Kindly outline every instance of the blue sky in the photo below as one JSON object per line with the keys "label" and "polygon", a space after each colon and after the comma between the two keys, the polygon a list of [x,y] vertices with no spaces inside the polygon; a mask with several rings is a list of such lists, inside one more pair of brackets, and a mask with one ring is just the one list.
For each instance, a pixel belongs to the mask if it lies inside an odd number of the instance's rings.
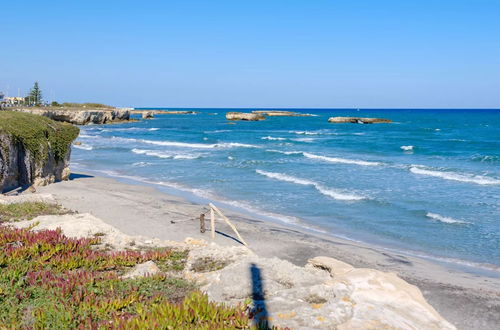
{"label": "blue sky", "polygon": [[35,80],[39,81],[47,100],[101,102],[119,106],[218,107],[440,107],[480,108],[500,107],[500,1],[424,1],[292,1],[241,1],[151,1],[21,1],[2,1],[0,30],[3,44],[0,54],[0,90],[15,95],[25,92]]}

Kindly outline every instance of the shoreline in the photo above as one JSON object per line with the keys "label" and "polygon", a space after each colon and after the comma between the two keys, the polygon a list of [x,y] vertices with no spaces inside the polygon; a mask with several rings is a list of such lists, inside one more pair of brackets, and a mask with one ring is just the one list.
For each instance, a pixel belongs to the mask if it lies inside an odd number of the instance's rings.
{"label": "shoreline", "polygon": [[[460,329],[475,328],[489,329],[500,323],[500,279],[458,270],[414,256],[408,256],[398,252],[385,250],[363,243],[340,238],[305,232],[287,225],[266,221],[257,215],[250,216],[222,207],[223,211],[236,226],[253,251],[264,257],[279,257],[300,266],[306,265],[308,259],[318,256],[327,256],[349,263],[356,267],[369,268],[396,273],[410,283],[418,286],[429,303],[444,317]],[[37,188],[39,192],[52,193],[64,207],[93,214],[127,234],[179,241],[189,237],[211,241],[209,231],[203,234],[199,232],[199,214],[207,211],[205,206],[175,195],[146,183],[125,183],[112,178],[82,174],[74,175],[72,180]],[[231,229],[221,222],[217,222],[216,230],[220,230],[216,236],[215,243],[222,245],[239,245],[232,236]]]}
{"label": "shoreline", "polygon": [[500,265],[474,261],[450,257],[432,255],[422,251],[406,249],[403,247],[392,246],[389,244],[385,245],[382,243],[366,241],[350,237],[347,235],[332,233],[305,222],[297,217],[269,212],[223,198],[197,193],[198,189],[188,187],[184,187],[179,184],[171,183],[150,181],[144,178],[127,175],[125,174],[111,173],[111,171],[79,169],[76,171],[113,179],[122,182],[137,185],[143,185],[153,187],[164,193],[180,197],[185,199],[190,202],[198,204],[218,203],[223,208],[247,217],[253,218],[257,217],[273,224],[292,228],[320,238],[346,241],[365,246],[365,247],[404,255],[408,257],[423,259],[433,263],[438,264],[450,269],[476,275],[500,279]]}

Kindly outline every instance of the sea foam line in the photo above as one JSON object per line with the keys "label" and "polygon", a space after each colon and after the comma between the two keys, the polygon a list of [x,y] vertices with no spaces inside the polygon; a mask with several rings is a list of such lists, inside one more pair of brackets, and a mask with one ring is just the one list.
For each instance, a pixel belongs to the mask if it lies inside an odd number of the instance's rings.
{"label": "sea foam line", "polygon": [[443,171],[431,170],[419,165],[413,165],[410,167],[410,171],[415,174],[423,175],[442,178],[443,179],[456,181],[469,183],[473,183],[483,185],[496,185],[500,184],[500,180],[483,176],[461,173],[455,173]]}
{"label": "sea foam line", "polygon": [[199,154],[176,154],[163,151],[138,149],[134,148],[131,152],[138,154],[143,154],[160,158],[166,159],[170,158],[171,159],[195,159],[201,157],[201,155]]}
{"label": "sea foam line", "polygon": [[453,219],[454,218],[444,216],[434,213],[428,212],[426,215],[427,217],[444,223],[453,224],[470,224],[470,223],[465,221]]}
{"label": "sea foam line", "polygon": [[257,173],[270,178],[282,181],[287,182],[303,185],[312,186],[322,194],[338,200],[350,200],[348,201],[357,200],[361,200],[366,197],[356,195],[339,192],[330,188],[327,188],[316,182],[310,180],[298,178],[281,173],[269,172],[261,170],[256,170]]}
{"label": "sea foam line", "polygon": [[259,146],[234,142],[224,142],[213,144],[191,143],[180,142],[174,141],[161,141],[140,139],[128,138],[116,137],[112,137],[112,139],[131,142],[135,142],[155,145],[176,147],[185,148],[203,149],[224,148],[242,147],[247,148],[262,148]]}
{"label": "sea foam line", "polygon": [[328,162],[334,163],[353,164],[363,166],[374,166],[383,165],[379,162],[374,162],[358,160],[347,159],[335,157],[330,157],[318,155],[306,152],[303,152],[303,154],[306,158],[322,160]]}
{"label": "sea foam line", "polygon": [[86,150],[88,151],[93,150],[93,146],[82,143],[80,145],[76,144],[73,144],[73,148],[74,147],[78,149]]}

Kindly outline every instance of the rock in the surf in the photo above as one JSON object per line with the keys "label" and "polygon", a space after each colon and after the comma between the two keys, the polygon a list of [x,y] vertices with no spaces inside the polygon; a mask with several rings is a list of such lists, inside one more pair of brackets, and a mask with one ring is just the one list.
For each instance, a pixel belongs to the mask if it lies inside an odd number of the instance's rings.
{"label": "rock in the surf", "polygon": [[226,119],[229,120],[235,120],[252,121],[256,121],[265,120],[265,116],[261,114],[252,113],[234,112],[230,112],[226,113]]}

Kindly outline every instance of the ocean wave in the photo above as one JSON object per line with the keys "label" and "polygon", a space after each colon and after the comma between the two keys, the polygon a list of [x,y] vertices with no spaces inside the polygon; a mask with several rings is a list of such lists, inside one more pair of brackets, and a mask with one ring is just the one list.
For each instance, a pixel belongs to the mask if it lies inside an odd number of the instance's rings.
{"label": "ocean wave", "polygon": [[160,129],[161,128],[149,128],[148,131],[156,131]]}
{"label": "ocean wave", "polygon": [[290,139],[291,141],[302,142],[310,143],[315,141],[317,139],[313,138],[309,138],[306,137],[302,138],[294,138]]}
{"label": "ocean wave", "polygon": [[93,146],[82,143],[83,144],[77,145],[78,144],[73,144],[73,148],[74,147],[78,149],[86,150],[88,151],[93,150]]}
{"label": "ocean wave", "polygon": [[280,137],[264,136],[266,137],[261,137],[262,140],[288,140],[285,138]]}
{"label": "ocean wave", "polygon": [[404,145],[400,147],[402,150],[407,151],[413,151],[414,147],[415,146],[409,145],[406,146]]}
{"label": "ocean wave", "polygon": [[195,159],[201,157],[201,155],[199,154],[179,154],[171,153],[163,151],[149,150],[137,149],[135,148],[131,150],[131,151],[136,154],[144,154],[148,156],[152,156],[165,159]]}
{"label": "ocean wave", "polygon": [[152,163],[146,162],[136,162],[132,164],[132,166],[137,167],[143,167],[147,166],[152,165]]}
{"label": "ocean wave", "polygon": [[429,212],[425,215],[430,218],[444,223],[455,224],[470,224],[470,222],[463,221],[461,220],[457,220],[450,217],[443,216],[435,213],[434,213]]}
{"label": "ocean wave", "polygon": [[420,165],[413,165],[410,167],[410,171],[415,174],[423,175],[442,178],[443,179],[456,181],[469,183],[473,183],[483,185],[496,185],[500,184],[500,180],[484,176],[470,174],[464,173],[456,173],[445,171],[432,170]]}
{"label": "ocean wave", "polygon": [[172,141],[164,141],[150,140],[130,138],[112,137],[112,139],[123,141],[141,143],[163,146],[177,147],[182,148],[204,149],[221,148],[231,148],[235,147],[254,148],[260,148],[260,146],[253,145],[234,142],[224,142],[213,144],[191,143]]}
{"label": "ocean wave", "polygon": [[308,158],[312,159],[316,159],[334,163],[353,164],[363,166],[375,166],[382,165],[382,163],[369,161],[357,160],[347,159],[335,157],[330,157],[312,154],[307,152],[303,152],[303,155]]}
{"label": "ocean wave", "polygon": [[493,162],[498,162],[500,159],[500,157],[495,155],[475,155],[477,156],[473,156],[472,159],[473,161],[486,162],[486,163]]}
{"label": "ocean wave", "polygon": [[340,192],[332,189],[331,188],[327,188],[316,182],[309,180],[295,177],[280,173],[270,172],[265,171],[261,170],[256,170],[257,173],[267,177],[281,181],[293,183],[301,185],[308,185],[312,186],[322,194],[338,200],[347,200],[351,201],[356,200],[361,200],[365,198],[365,197],[347,193]]}
{"label": "ocean wave", "polygon": [[289,133],[300,135],[317,135],[321,134],[320,132],[312,131],[289,131]]}
{"label": "ocean wave", "polygon": [[91,138],[93,139],[101,137],[100,135],[92,135],[84,134],[80,133],[78,137],[79,138]]}
{"label": "ocean wave", "polygon": [[226,130],[222,129],[224,130],[218,130],[208,131],[204,131],[205,134],[211,134],[222,133],[231,132],[234,130]]}
{"label": "ocean wave", "polygon": [[270,152],[279,153],[287,155],[300,155],[304,153],[301,151],[283,151],[271,149],[268,149],[265,151]]}

